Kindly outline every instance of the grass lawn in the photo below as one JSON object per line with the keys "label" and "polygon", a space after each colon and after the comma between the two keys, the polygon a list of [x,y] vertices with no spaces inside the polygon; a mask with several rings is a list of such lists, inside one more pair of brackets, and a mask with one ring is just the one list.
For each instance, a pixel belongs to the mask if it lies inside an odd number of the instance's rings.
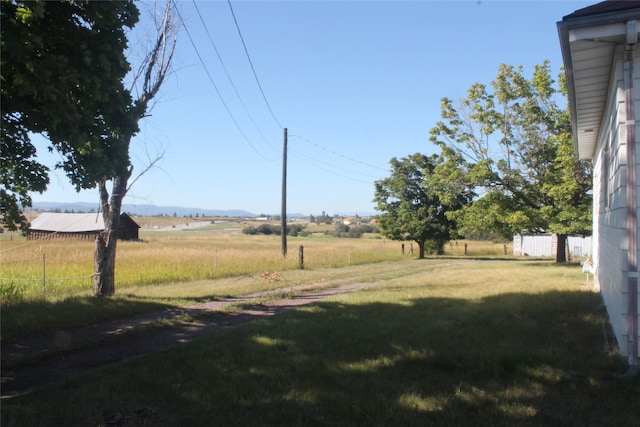
{"label": "grass lawn", "polygon": [[585,279],[579,265],[559,266],[544,260],[477,260],[469,264],[453,257],[438,267],[430,260],[405,260],[334,269],[345,273],[343,280],[377,279],[373,286],[355,293],[334,296],[320,302],[201,339],[185,345],[2,401],[2,426],[152,425],[157,426],[287,426],[566,425],[636,425],[639,416],[640,386],[638,379],[626,382],[601,379],[601,374],[623,372],[624,366],[607,331],[606,315],[601,297],[584,286]]}

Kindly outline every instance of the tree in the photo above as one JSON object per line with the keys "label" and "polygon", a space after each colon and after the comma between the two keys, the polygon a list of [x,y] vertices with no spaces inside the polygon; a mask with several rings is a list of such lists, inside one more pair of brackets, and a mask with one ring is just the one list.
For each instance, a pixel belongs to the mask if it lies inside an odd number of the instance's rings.
{"label": "tree", "polygon": [[[22,208],[31,206],[30,192],[44,192],[48,183],[48,168],[36,161],[36,150],[30,139],[31,134],[43,134],[51,143],[50,150],[58,150],[63,157],[58,166],[65,170],[78,189],[95,187],[96,177],[108,175],[119,158],[128,155],[91,135],[106,135],[103,124],[120,122],[122,127],[132,126],[122,117],[131,101],[129,92],[123,89],[121,81],[130,69],[123,52],[126,47],[125,28],[132,28],[138,19],[138,10],[132,1],[106,2],[80,1],[26,1],[2,0],[0,18],[0,83],[1,98],[0,183],[0,221],[10,230],[21,229],[25,234],[29,225],[21,213]],[[83,153],[82,158],[72,155],[75,151]]]}
{"label": "tree", "polygon": [[315,218],[315,222],[318,224],[331,224],[333,221],[331,217],[324,211],[322,211],[321,215]]}
{"label": "tree", "polygon": [[[85,1],[35,2],[21,2],[2,0],[2,99],[3,149],[5,144],[5,125],[8,130],[7,141],[18,141],[12,146],[25,147],[21,160],[33,161],[34,151],[27,132],[43,133],[63,159],[56,167],[63,169],[76,189],[98,187],[105,228],[96,240],[94,290],[97,296],[110,296],[116,291],[114,281],[116,246],[122,200],[133,183],[159,160],[160,155],[130,182],[133,170],[129,156],[131,141],[138,131],[138,123],[148,112],[170,69],[176,40],[176,23],[172,12],[171,1],[167,1],[165,9],[156,19],[156,36],[144,59],[132,76],[132,87],[137,93],[135,101],[123,82],[131,68],[124,54],[127,44],[125,27],[132,28],[138,19],[138,9],[132,1],[104,2]],[[6,179],[4,156],[12,156],[12,152],[3,153],[2,171],[3,183],[2,202],[20,199],[23,192],[43,190],[42,178],[28,189],[4,184]],[[40,177],[46,176],[46,169],[35,167]],[[31,203],[28,198],[22,197],[24,202]],[[111,183],[111,192],[106,188]]]}
{"label": "tree", "polygon": [[[137,123],[145,117],[151,107],[151,103],[160,90],[171,67],[177,36],[177,24],[172,7],[172,2],[167,0],[163,14],[156,21],[156,30],[155,39],[148,53],[135,74],[133,84],[139,94],[135,100],[124,110],[126,121],[135,124],[135,126],[119,127],[119,122],[105,123],[110,131],[105,137],[120,151],[127,154],[125,162],[119,162],[110,174],[105,174],[98,181],[98,187],[105,228],[99,235],[95,242],[94,271],[94,291],[96,296],[112,296],[115,291],[115,265],[116,249],[122,202],[130,187],[138,178],[129,183],[133,170],[128,155],[131,142],[138,130]],[[137,177],[149,170],[161,157],[157,157]],[[107,188],[107,184],[111,180],[111,194]],[[82,152],[75,152],[76,156],[80,155],[81,160]]]}
{"label": "tree", "polygon": [[524,76],[522,67],[501,65],[497,76],[490,87],[477,83],[468,90],[467,97],[455,105],[449,98],[442,98],[441,119],[430,132],[430,141],[441,147],[445,160],[436,172],[440,180],[447,183],[443,188],[451,191],[461,186],[472,189],[477,193],[473,203],[451,216],[460,223],[462,231],[483,232],[489,231],[498,232],[508,238],[517,233],[534,233],[551,232],[558,236],[557,262],[566,262],[565,244],[567,235],[574,233],[587,234],[591,232],[591,205],[592,167],[590,162],[577,160],[573,152],[571,128],[568,111],[558,106],[558,101],[567,98],[564,73],[560,74],[559,88],[554,87],[555,82],[551,77],[549,64],[547,60],[541,65],[536,66],[530,81]]}
{"label": "tree", "polygon": [[400,159],[392,158],[390,162],[392,169],[390,177],[375,182],[375,198],[376,208],[380,213],[378,221],[383,236],[400,241],[413,240],[419,245],[419,259],[424,258],[426,252],[440,254],[444,254],[444,245],[452,238],[457,237],[457,225],[455,220],[448,217],[447,213],[460,209],[466,202],[466,198],[462,193],[452,196],[440,197],[438,184],[434,180],[434,171],[443,159],[435,155],[429,157],[419,153]]}

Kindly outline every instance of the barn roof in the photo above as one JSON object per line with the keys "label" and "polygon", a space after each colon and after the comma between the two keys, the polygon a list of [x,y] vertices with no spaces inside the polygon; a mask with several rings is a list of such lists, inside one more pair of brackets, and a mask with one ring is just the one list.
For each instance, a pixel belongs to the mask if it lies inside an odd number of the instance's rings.
{"label": "barn roof", "polygon": [[101,214],[97,213],[54,213],[46,212],[39,215],[31,224],[31,230],[49,231],[56,232],[83,232],[100,231],[104,229],[104,222]]}

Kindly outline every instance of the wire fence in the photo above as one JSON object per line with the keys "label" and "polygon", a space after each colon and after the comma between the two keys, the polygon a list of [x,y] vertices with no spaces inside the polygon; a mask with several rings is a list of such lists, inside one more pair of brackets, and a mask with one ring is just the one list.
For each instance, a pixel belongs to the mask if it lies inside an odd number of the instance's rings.
{"label": "wire fence", "polygon": [[[22,268],[16,270],[3,268],[3,274],[0,278],[0,304],[4,305],[19,302],[26,300],[42,299],[46,300],[49,295],[58,295],[72,291],[88,290],[92,289],[94,274],[74,274],[61,276],[60,273],[53,275],[48,275],[47,270],[47,261],[46,254],[43,253],[36,263],[40,264],[35,268],[35,261],[32,263],[31,268],[26,269]],[[7,267],[9,263],[2,261],[3,267]],[[24,266],[24,260],[20,260],[19,264]]]}
{"label": "wire fence", "polygon": [[[388,244],[383,240],[363,240],[349,242],[338,247],[334,244],[320,248],[311,240],[290,253],[285,259],[273,255],[271,246],[263,251],[229,249],[220,251],[218,247],[194,250],[190,245],[182,250],[173,247],[168,250],[161,244],[157,245],[161,250],[150,253],[148,247],[131,246],[129,253],[122,256],[119,266],[119,284],[123,286],[155,284],[173,281],[185,281],[239,276],[266,270],[310,269],[359,264],[384,260],[419,257],[419,245],[409,242]],[[91,295],[93,291],[94,273],[92,257],[85,246],[65,246],[43,246],[28,248],[20,253],[9,251],[0,254],[0,304],[4,305],[44,299],[50,301],[80,295]],[[512,253],[510,244],[469,241],[448,243],[444,254],[452,256],[504,256]]]}

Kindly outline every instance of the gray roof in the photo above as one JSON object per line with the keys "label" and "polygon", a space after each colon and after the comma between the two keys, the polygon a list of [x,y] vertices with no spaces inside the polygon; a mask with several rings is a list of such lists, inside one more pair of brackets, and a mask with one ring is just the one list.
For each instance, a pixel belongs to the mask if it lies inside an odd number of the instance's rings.
{"label": "gray roof", "polygon": [[[626,22],[640,20],[640,1],[605,1],[577,11],[564,17],[562,21],[557,23],[564,65],[566,74],[574,142],[578,154],[581,159],[593,158],[601,129],[600,127],[605,111],[608,93],[611,83],[612,62],[617,48],[626,43],[627,30]],[[640,25],[636,25],[636,34],[640,29]]]}
{"label": "gray roof", "polygon": [[46,212],[39,215],[31,224],[31,230],[59,232],[83,232],[102,231],[104,228],[104,222],[101,213],[54,213]]}

